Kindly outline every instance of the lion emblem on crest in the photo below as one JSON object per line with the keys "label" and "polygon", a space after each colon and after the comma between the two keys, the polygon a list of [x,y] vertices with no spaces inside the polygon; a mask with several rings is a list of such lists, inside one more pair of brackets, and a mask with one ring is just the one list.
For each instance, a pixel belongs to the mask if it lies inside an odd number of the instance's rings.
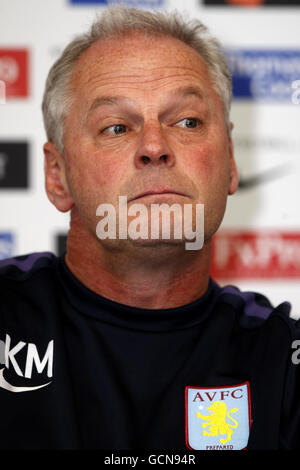
{"label": "lion emblem on crest", "polygon": [[[235,419],[230,416],[230,413],[234,413],[238,411],[239,408],[234,408],[228,411],[226,403],[222,401],[215,401],[206,409],[211,413],[207,416],[203,415],[199,412],[197,412],[197,417],[206,421],[206,422],[201,425],[202,428],[208,428],[209,431],[203,430],[203,436],[210,436],[227,435],[226,438],[220,438],[220,443],[224,444],[231,440],[232,434],[234,433],[234,429],[238,427],[238,423]],[[230,419],[234,424],[228,423],[226,422],[226,418]]]}

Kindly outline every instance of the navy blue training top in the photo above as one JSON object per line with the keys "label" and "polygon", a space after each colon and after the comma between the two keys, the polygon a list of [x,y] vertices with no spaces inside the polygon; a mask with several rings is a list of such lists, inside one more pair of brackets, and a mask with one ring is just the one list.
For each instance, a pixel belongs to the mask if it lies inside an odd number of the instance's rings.
{"label": "navy blue training top", "polygon": [[275,308],[262,294],[241,291],[233,286],[220,287],[211,279],[206,293],[197,300],[181,307],[158,310],[144,309],[126,306],[97,295],[77,280],[67,267],[64,259],[47,252],[26,255],[0,261],[0,449],[44,449],[187,450],[296,449],[300,447],[300,369],[297,351],[299,334],[297,322],[289,317],[290,305],[286,301]]}

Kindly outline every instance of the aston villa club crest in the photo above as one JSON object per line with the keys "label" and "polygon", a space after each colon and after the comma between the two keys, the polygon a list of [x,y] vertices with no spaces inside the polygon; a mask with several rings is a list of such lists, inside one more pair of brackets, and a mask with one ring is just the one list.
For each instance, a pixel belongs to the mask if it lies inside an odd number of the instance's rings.
{"label": "aston villa club crest", "polygon": [[193,450],[241,450],[247,448],[251,422],[250,389],[248,381],[241,384],[219,387],[205,387],[207,388],[187,386],[185,391],[186,413],[186,443],[189,448]]}

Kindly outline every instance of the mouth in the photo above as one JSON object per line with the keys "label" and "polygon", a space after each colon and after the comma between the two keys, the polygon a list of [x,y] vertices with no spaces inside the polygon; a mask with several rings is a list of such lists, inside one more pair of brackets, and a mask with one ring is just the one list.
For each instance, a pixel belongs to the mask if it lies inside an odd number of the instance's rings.
{"label": "mouth", "polygon": [[169,195],[176,195],[186,197],[190,197],[186,194],[172,189],[166,188],[162,188],[164,189],[152,189],[144,191],[141,193],[129,199],[128,202],[132,202],[130,201],[135,200],[148,196],[152,196]]}

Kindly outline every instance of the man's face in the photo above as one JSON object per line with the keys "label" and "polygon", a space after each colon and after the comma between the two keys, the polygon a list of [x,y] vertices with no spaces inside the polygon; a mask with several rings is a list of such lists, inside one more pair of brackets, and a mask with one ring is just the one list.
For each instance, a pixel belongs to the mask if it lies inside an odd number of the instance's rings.
{"label": "man's face", "polygon": [[178,40],[166,37],[146,37],[137,33],[119,39],[103,40],[93,44],[78,60],[71,79],[71,85],[74,101],[65,120],[64,135],[66,178],[75,205],[85,226],[96,236],[96,226],[99,219],[96,215],[96,208],[104,202],[118,207],[119,196],[127,196],[129,206],[134,203],[141,203],[149,206],[153,203],[184,204],[204,204],[205,216],[205,237],[209,238],[218,227],[223,217],[228,193],[233,193],[237,182],[231,144],[224,120],[223,104],[213,87],[206,66],[199,55],[191,48]]}

